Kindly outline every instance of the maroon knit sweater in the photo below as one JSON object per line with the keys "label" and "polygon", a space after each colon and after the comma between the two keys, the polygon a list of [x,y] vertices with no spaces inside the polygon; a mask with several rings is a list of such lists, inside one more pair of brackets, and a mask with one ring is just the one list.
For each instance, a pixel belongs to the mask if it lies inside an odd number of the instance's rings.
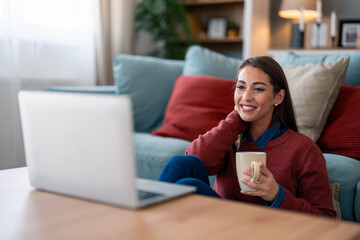
{"label": "maroon knit sweater", "polygon": [[[267,168],[271,171],[276,181],[285,189],[285,197],[280,208],[285,209],[327,216],[335,217],[336,213],[332,204],[332,197],[326,167],[325,160],[320,150],[312,140],[304,135],[295,132],[291,130],[287,130],[282,136],[271,141],[261,150],[253,143],[249,141],[243,142],[240,147],[240,151],[262,151],[267,153]],[[238,138],[238,135],[242,133],[247,129],[248,125],[240,119],[239,113],[233,111],[214,128],[203,135],[199,136],[187,149],[186,154],[191,154],[196,156],[202,160],[207,168],[209,175],[217,175],[214,189],[222,198],[242,201],[264,205],[266,203],[259,197],[254,197],[241,194],[237,177],[235,155],[236,149],[234,144]]]}

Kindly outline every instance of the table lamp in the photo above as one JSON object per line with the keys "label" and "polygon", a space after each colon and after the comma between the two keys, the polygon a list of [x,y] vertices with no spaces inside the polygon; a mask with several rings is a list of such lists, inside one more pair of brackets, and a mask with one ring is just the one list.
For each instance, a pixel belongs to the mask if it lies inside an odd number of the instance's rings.
{"label": "table lamp", "polygon": [[299,24],[292,24],[291,43],[291,47],[298,48],[302,48],[304,45],[304,22],[315,19],[318,15],[316,10],[316,0],[282,0],[280,7],[280,9],[278,13],[280,17],[288,19],[299,21]]}

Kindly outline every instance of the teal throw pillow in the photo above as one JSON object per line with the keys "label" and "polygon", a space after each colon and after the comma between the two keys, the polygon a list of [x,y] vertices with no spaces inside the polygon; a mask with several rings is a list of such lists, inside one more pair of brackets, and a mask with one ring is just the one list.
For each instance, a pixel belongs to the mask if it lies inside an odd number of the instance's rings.
{"label": "teal throw pillow", "polygon": [[336,61],[347,56],[350,56],[350,60],[344,84],[347,85],[360,86],[360,51],[358,52],[351,52],[344,54],[317,55],[298,55],[292,52],[288,52],[283,55],[279,61],[279,64],[284,67],[288,65],[298,66],[308,64],[306,63],[322,64]]}
{"label": "teal throw pillow", "polygon": [[229,57],[219,53],[215,52],[203,47],[196,45],[192,45],[194,46],[189,47],[186,53],[184,66],[183,75],[207,75],[221,78],[232,79],[236,79],[236,73],[238,68],[241,64],[242,60],[240,59]]}
{"label": "teal throw pillow", "polygon": [[118,94],[125,94],[129,95],[132,101],[134,118],[135,132],[150,132],[156,129],[162,125],[165,110],[172,91],[175,80],[182,72],[184,64],[184,61],[163,59],[146,56],[119,54],[113,58],[113,71],[115,83]]}

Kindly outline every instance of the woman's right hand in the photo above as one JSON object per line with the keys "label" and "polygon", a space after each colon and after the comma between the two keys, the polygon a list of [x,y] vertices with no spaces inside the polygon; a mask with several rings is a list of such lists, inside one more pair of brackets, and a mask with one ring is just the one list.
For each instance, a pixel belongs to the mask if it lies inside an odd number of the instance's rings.
{"label": "woman's right hand", "polygon": [[238,114],[237,110],[234,110],[228,114],[225,120],[226,121],[236,126],[242,125],[240,124],[243,122],[241,118],[240,117],[239,112]]}

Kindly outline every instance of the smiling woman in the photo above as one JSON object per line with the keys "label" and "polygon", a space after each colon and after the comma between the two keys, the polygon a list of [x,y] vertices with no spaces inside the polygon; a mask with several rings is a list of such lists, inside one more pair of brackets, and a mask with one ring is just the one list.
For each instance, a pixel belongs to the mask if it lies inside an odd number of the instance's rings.
{"label": "smiling woman", "polygon": [[[174,183],[197,186],[197,194],[234,200],[266,206],[331,217],[337,216],[332,204],[331,191],[324,158],[319,148],[311,139],[297,132],[296,122],[286,77],[280,65],[270,57],[262,56],[247,59],[240,65],[237,76],[237,87],[235,91],[234,102],[236,109],[230,113],[215,127],[195,139],[187,149],[184,155],[175,156],[168,161],[160,176],[159,180]],[[260,170],[239,168],[235,156],[240,152],[261,152],[266,153],[266,166],[263,162],[258,165]],[[208,176],[216,175],[214,189],[209,185]],[[246,178],[237,178],[243,174],[251,178],[254,174],[259,181],[251,181]]]}
{"label": "smiling woman", "polygon": [[92,1],[84,0],[0,0],[0,117],[0,169],[21,166],[25,164],[22,139],[18,109],[17,94],[19,90],[26,89],[41,90],[54,85],[94,85],[96,76],[95,67],[95,46],[93,26],[93,8]]}

